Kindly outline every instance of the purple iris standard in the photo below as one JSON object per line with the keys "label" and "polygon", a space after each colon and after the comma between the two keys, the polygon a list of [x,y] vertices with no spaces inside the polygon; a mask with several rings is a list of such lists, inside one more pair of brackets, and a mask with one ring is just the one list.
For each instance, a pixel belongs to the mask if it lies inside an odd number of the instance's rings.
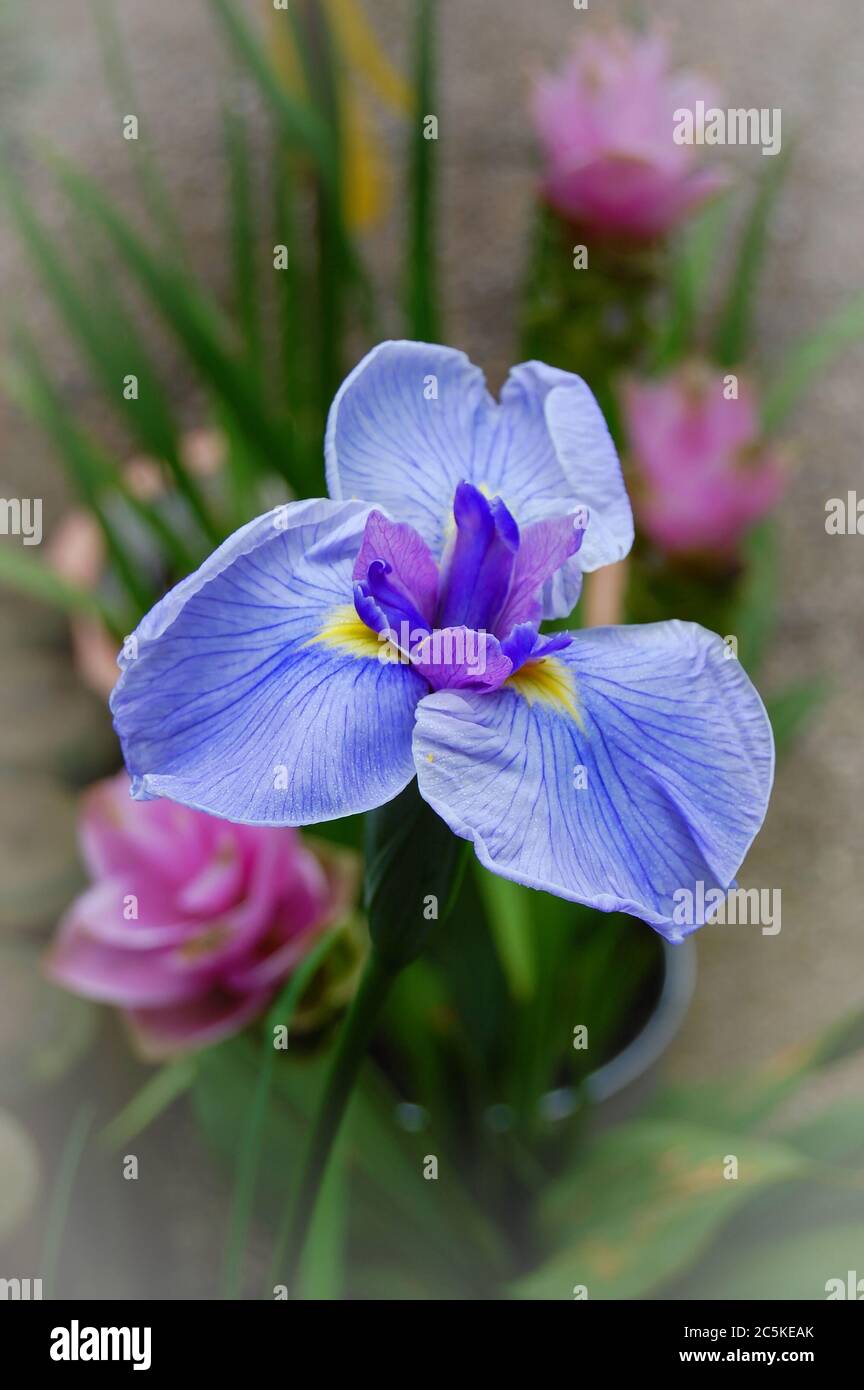
{"label": "purple iris standard", "polygon": [[725,642],[697,625],[677,621],[541,635],[541,621],[571,612],[584,572],[621,559],[633,543],[632,517],[616,453],[596,400],[580,377],[532,361],[513,369],[496,403],[479,370],[459,351],[421,343],[387,342],[374,349],[347,378],[332,405],[325,441],[329,499],[289,503],[247,524],[154,607],[128,642],[111,704],[137,798],[162,796],[240,823],[301,826],[373,809],[396,796],[416,775],[420,793],[457,835],[472,840],[481,863],[506,878],[599,908],[633,913],[676,941],[702,922],[682,926],[672,919],[680,889],[728,888],[765,815],[773,774],[773,739],[760,698]]}

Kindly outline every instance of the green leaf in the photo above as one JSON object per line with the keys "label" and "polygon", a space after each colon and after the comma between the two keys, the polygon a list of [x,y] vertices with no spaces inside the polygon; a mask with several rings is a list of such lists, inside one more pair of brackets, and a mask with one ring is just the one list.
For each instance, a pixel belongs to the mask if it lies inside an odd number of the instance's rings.
{"label": "green leaf", "polygon": [[63,164],[59,177],[74,206],[103,228],[118,255],[177,337],[209,386],[234,415],[250,444],[258,451],[263,465],[280,472],[291,482],[291,441],[288,424],[272,419],[257,379],[228,345],[225,326],[211,304],[181,270],[153,256],[128,223],[90,180]]}
{"label": "green leaf", "polygon": [[776,748],[778,753],[785,751],[806,722],[824,700],[828,690],[826,682],[818,679],[791,684],[782,691],[766,699],[766,707],[774,734]]}
{"label": "green leaf", "polygon": [[785,146],[781,152],[768,160],[744,225],[732,273],[725,306],[720,319],[713,345],[714,357],[721,366],[737,366],[745,359],[750,343],[758,284],[768,247],[770,222],[789,162],[789,146]]}
{"label": "green leaf", "polygon": [[235,1299],[239,1293],[243,1261],[254,1204],[255,1188],[260,1161],[264,1128],[270,1101],[275,1061],[274,1030],[277,1026],[289,1028],[298,1003],[322,962],[338,939],[339,931],[333,931],[324,937],[291,977],[268,1014],[261,1049],[261,1058],[257,1082],[243,1128],[237,1160],[234,1191],[225,1252],[223,1277],[226,1297]]}
{"label": "green leaf", "polygon": [[184,1056],[158,1068],[148,1079],[144,1085],[101,1132],[99,1141],[114,1151],[139,1135],[181,1095],[194,1083],[196,1072],[195,1056]]}
{"label": "green leaf", "polygon": [[433,929],[444,920],[453,904],[467,859],[467,842],[458,838],[420,795],[415,778],[399,796],[367,815],[365,903],[373,941],[381,959],[403,965],[415,960]]}
{"label": "green leaf", "polygon": [[762,411],[762,427],[765,435],[776,431],[788,413],[812,384],[817,374],[825,370],[834,358],[844,347],[864,337],[864,294],[859,294],[791,350],[784,362],[778,377],[764,396]]}
{"label": "green leaf", "polygon": [[535,928],[531,918],[531,891],[489,872],[475,860],[475,871],[500,959],[514,1000],[525,1000],[533,995],[536,985],[536,971],[532,945]]}
{"label": "green leaf", "polygon": [[[120,296],[112,289],[110,276],[103,265],[89,263],[94,288],[88,296],[76,282],[54,240],[48,235],[19,188],[16,179],[0,166],[0,187],[27,252],[48,289],[54,305],[77,343],[81,346],[108,401],[145,450],[166,462],[192,513],[213,544],[222,538],[195,480],[189,476],[179,456],[177,428],[167,399],[138,335],[125,312]],[[125,401],[122,391],[123,377],[130,374],[138,378],[139,395],[136,401]],[[183,545],[180,539],[164,540],[175,560]],[[187,553],[180,572],[194,566]]]}
{"label": "green leaf", "polygon": [[719,1081],[701,1084],[697,1087],[675,1085],[665,1088],[651,1103],[651,1114],[663,1118],[682,1118],[749,1130],[765,1119],[816,1072],[864,1049],[864,1010],[850,1013],[817,1038],[786,1049],[760,1070],[747,1075],[734,1075]]}
{"label": "green leaf", "polygon": [[341,345],[343,280],[351,283],[358,291],[361,307],[371,320],[371,293],[368,278],[351,243],[343,217],[340,166],[341,155],[335,81],[325,9],[317,4],[306,7],[300,16],[292,5],[288,16],[301,40],[298,46],[310,82],[311,102],[298,101],[287,89],[284,81],[232,0],[210,0],[214,10],[239,64],[251,77],[273,115],[288,150],[310,158],[320,186],[318,214],[319,240],[319,293],[322,336],[321,373],[326,382],[327,404],[341,377],[336,356]]}
{"label": "green leaf", "polygon": [[[22,349],[22,369],[17,376],[7,377],[7,385],[23,406],[47,431],[65,462],[71,479],[86,506],[96,515],[103,533],[110,532],[114,539],[106,542],[115,566],[119,560],[121,578],[138,575],[134,563],[125,561],[126,541],[104,503],[115,493],[151,535],[164,571],[182,577],[198,566],[200,553],[190,548],[186,538],[171,525],[160,510],[158,500],[149,501],[139,496],[130,485],[119,460],[109,455],[77,425],[55,388],[35,349],[29,345]],[[153,598],[141,606],[140,595],[145,589],[135,583],[135,603],[140,613],[146,610]]]}
{"label": "green leaf", "polygon": [[92,1044],[95,1032],[96,1012],[92,1004],[50,983],[42,973],[42,951],[29,945],[0,946],[0,963],[6,1000],[0,1025],[0,1058],[0,1092],[5,1097],[16,1096],[33,1088],[52,1085],[60,1080],[82,1061]]}
{"label": "green leaf", "polygon": [[148,122],[141,115],[142,107],[137,95],[113,5],[103,0],[93,0],[96,31],[100,41],[104,69],[118,119],[135,112],[140,116],[138,139],[129,142],[137,165],[138,183],[155,226],[160,230],[165,244],[175,256],[182,245],[182,231],[152,154],[147,136]]}
{"label": "green leaf", "polygon": [[[200,557],[195,554],[200,536],[211,547],[219,544],[224,537],[223,522],[201,485],[184,463],[179,429],[172,407],[151,358],[144,349],[142,335],[130,316],[120,294],[113,289],[110,269],[101,259],[92,257],[89,266],[93,286],[92,302],[99,302],[102,321],[111,325],[105,350],[106,362],[103,378],[104,391],[116,409],[124,425],[137,440],[143,451],[165,466],[188,510],[188,520],[184,520],[184,534],[171,533],[158,537],[168,559],[173,561],[180,577],[197,567]],[[124,375],[131,374],[137,378],[138,397],[118,404],[117,377],[118,362],[124,365]]]}
{"label": "green leaf", "polygon": [[744,542],[744,571],[735,600],[732,617],[733,631],[738,643],[737,654],[745,669],[752,675],[757,672],[773,629],[777,600],[779,567],[778,563],[776,526],[771,520],[765,520],[751,530]]}
{"label": "green leaf", "polygon": [[698,322],[703,303],[705,289],[715,265],[718,243],[728,221],[728,198],[721,196],[712,200],[692,220],[683,234],[671,249],[669,289],[670,306],[665,319],[659,327],[658,338],[652,356],[652,368],[658,372],[668,370],[675,362],[695,347],[698,333]]}
{"label": "green leaf", "polygon": [[79,614],[102,621],[120,642],[126,633],[121,619],[95,594],[80,588],[59,576],[39,559],[27,551],[5,543],[0,546],[0,585],[33,599],[59,608],[71,614]]}
{"label": "green leaf", "polygon": [[95,1108],[86,1102],[79,1107],[68,1132],[59,1157],[48,1207],[40,1268],[43,1275],[43,1295],[48,1298],[56,1297],[55,1281],[72,1193],[92,1126]]}
{"label": "green leaf", "polygon": [[[794,1233],[788,1236],[779,1228],[768,1241],[743,1250],[740,1244],[712,1254],[712,1259],[688,1281],[687,1297],[703,1300],[805,1301],[825,1300],[830,1292],[836,1297],[848,1297],[848,1271],[857,1271],[857,1276],[863,1277],[864,1223],[847,1222]],[[857,1289],[851,1296],[858,1299]]]}
{"label": "green leaf", "polygon": [[299,1271],[299,1285],[301,1297],[306,1300],[321,1301],[337,1301],[343,1296],[348,1212],[347,1204],[348,1190],[345,1156],[350,1138],[350,1132],[344,1132],[338,1139],[320,1191]]}
{"label": "green leaf", "polygon": [[39,1158],[36,1147],[30,1136],[13,1115],[0,1109],[0,1241],[4,1240],[24,1219],[32,1207],[38,1190]]}
{"label": "green leaf", "polygon": [[[615,1127],[593,1143],[581,1164],[553,1186],[543,1205],[542,1217],[554,1251],[544,1265],[521,1281],[513,1291],[518,1298],[568,1300],[577,1284],[587,1286],[589,1299],[630,1299],[648,1296],[658,1285],[694,1260],[725,1221],[753,1196],[768,1187],[793,1178],[806,1169],[806,1162],[783,1144],[683,1122],[640,1120]],[[724,1178],[724,1165],[731,1154],[738,1159],[738,1178]]]}
{"label": "green leaf", "polygon": [[23,334],[18,335],[20,371],[12,386],[50,434],[66,462],[67,469],[83,503],[93,515],[103,535],[113,571],[129,597],[136,620],[148,610],[156,596],[133,561],[121,536],[109,517],[103,504],[106,485],[120,486],[119,471],[76,425],[68,415],[34,349]]}
{"label": "green leaf", "polygon": [[256,373],[260,371],[262,349],[258,271],[256,260],[255,204],[250,155],[245,123],[238,113],[228,110],[223,114],[228,172],[228,209],[233,280],[233,305],[235,315],[241,326],[250,368]]}
{"label": "green leaf", "polygon": [[853,1101],[840,1101],[822,1109],[818,1114],[793,1126],[786,1126],[779,1137],[814,1161],[829,1164],[841,1164],[864,1159],[864,1105],[857,1099]]}
{"label": "green leaf", "polygon": [[210,0],[211,6],[236,58],[253,79],[259,91],[277,118],[288,146],[309,156],[332,190],[336,187],[338,174],[332,138],[326,124],[309,104],[295,99],[289,92],[245,19],[241,17],[233,0]]}
{"label": "green leaf", "polygon": [[[429,1185],[422,1177],[423,1155],[429,1152],[430,1134],[408,1135],[393,1123],[395,1096],[370,1065],[352,1100],[347,1161],[352,1175],[352,1224],[372,1238],[374,1248],[391,1247],[400,1259],[421,1259],[442,1282],[453,1276],[453,1245],[467,1240],[481,1260],[487,1258],[485,1240],[497,1248],[497,1238],[460,1186],[453,1163],[444,1164],[434,1203],[429,1202]],[[268,1157],[259,1174],[260,1185],[281,1215],[293,1187],[305,1137],[317,1108],[327,1069],[327,1057],[309,1058],[280,1054],[273,1075],[273,1103],[266,1110],[260,1148]],[[260,1051],[246,1035],[202,1052],[193,1095],[197,1118],[211,1142],[226,1156],[236,1161],[238,1143],[260,1073]]]}
{"label": "green leaf", "polygon": [[316,173],[315,214],[317,233],[316,284],[320,338],[318,352],[321,403],[325,410],[344,377],[341,358],[346,308],[345,291],[350,278],[352,257],[344,218],[342,165],[343,157],[341,106],[333,44],[325,5],[304,0],[303,4],[293,6],[290,12],[296,47],[302,62],[307,90],[328,135],[332,154],[333,178]]}
{"label": "green leaf", "polygon": [[410,213],[407,277],[407,319],[409,336],[419,341],[440,342],[441,331],[438,320],[438,299],[436,281],[436,247],[434,182],[437,141],[424,138],[424,119],[436,109],[434,79],[435,14],[433,0],[414,0],[416,8],[414,102],[408,199]]}

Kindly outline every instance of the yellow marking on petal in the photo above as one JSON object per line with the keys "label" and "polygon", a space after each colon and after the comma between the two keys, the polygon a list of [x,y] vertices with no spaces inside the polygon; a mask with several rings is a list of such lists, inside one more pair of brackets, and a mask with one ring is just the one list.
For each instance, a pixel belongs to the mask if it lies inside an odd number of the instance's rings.
{"label": "yellow marking on petal", "polygon": [[381,661],[398,662],[401,658],[397,648],[381,641],[376,633],[366,626],[357,613],[353,605],[347,603],[332,610],[319,633],[307,641],[304,646],[323,644],[359,658],[370,658]]}
{"label": "yellow marking on petal", "polygon": [[531,704],[537,703],[570,716],[584,729],[584,722],[578,707],[576,688],[572,672],[563,662],[552,656],[528,661],[503,683],[513,689]]}

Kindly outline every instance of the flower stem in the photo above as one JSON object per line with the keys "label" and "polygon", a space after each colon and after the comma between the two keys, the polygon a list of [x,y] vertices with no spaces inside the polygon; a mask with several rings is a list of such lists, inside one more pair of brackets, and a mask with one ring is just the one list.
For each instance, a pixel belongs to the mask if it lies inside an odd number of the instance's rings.
{"label": "flower stem", "polygon": [[369,958],[363,978],[342,1030],[308,1146],[292,1215],[289,1243],[288,1287],[290,1291],[295,1282],[320,1191],[336,1137],[340,1128],[357,1078],[384,1002],[402,965],[383,960],[374,949]]}
{"label": "flower stem", "polygon": [[307,1150],[296,1198],[276,1241],[273,1269],[278,1276],[286,1246],[288,1253],[288,1292],[296,1291],[297,1275],[331,1152],[384,1002],[400,971],[420,956],[435,925],[445,920],[455,898],[467,847],[421,797],[415,779],[395,798],[367,815],[365,901],[373,946],[361,984],[341,1032]]}

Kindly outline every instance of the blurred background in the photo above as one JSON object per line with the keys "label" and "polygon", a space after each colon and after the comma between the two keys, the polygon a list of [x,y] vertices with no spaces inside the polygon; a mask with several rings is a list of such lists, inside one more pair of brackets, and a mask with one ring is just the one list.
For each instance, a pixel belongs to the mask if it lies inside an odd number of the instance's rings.
{"label": "blurred background", "polygon": [[[824,678],[828,694],[781,765],[766,825],[747,861],[740,882],[782,890],[782,931],[774,937],[733,924],[699,932],[694,1001],[663,1063],[668,1079],[695,1084],[757,1066],[825,1031],[864,1000],[864,935],[861,928],[861,692],[864,687],[861,537],[826,535],[825,502],[862,487],[860,409],[864,347],[851,346],[807,393],[785,430],[792,441],[792,479],[778,513],[778,623],[766,660],[766,681]],[[0,596],[0,920],[7,966],[0,973],[3,1102],[25,1119],[29,1142],[0,1128],[0,1150],[32,1143],[27,1161],[56,1198],[57,1161],[82,1100],[108,1113],[122,1106],[142,1076],[113,1017],[79,1018],[70,999],[47,1011],[15,953],[43,941],[83,880],[75,843],[75,789],[118,765],[105,706],[77,677],[62,616],[5,591]],[[720,7],[665,0],[649,8],[668,30],[678,60],[711,76],[731,106],[782,107],[784,140],[794,143],[794,169],[779,197],[757,315],[758,360],[767,371],[793,339],[864,286],[864,171],[859,150],[864,111],[864,32],[856,0],[790,8],[780,0],[729,0]],[[575,17],[569,1],[452,0],[439,6],[439,211],[443,337],[483,365],[495,390],[517,354],[520,289],[538,175],[535,139],[525,112],[531,76],[558,60],[572,38]],[[209,1297],[230,1181],[212,1160],[188,1111],[171,1109],[134,1149],[154,1181],[126,1184],[117,1168],[84,1168],[65,1227],[60,1288],[81,1297]],[[62,246],[77,233],[37,152],[46,145],[69,156],[136,218],[140,173],[119,130],[92,6],[85,0],[3,0],[0,4],[0,125],[13,152],[33,205]],[[231,294],[221,107],[235,76],[205,0],[118,0],[113,6],[152,150],[180,220],[194,269],[219,298]],[[136,454],[57,317],[18,236],[5,218],[0,226],[0,301],[5,322],[26,325],[75,417],[124,457]],[[47,542],[71,505],[52,442],[6,391],[0,395],[0,496],[43,497]],[[381,295],[384,327],[398,326],[392,269],[407,213],[393,170],[408,140],[403,115],[383,101],[375,111],[373,147],[381,159],[381,214],[359,241]],[[154,321],[147,327],[178,417],[189,431],[209,425],[206,403],[173,339]],[[815,1076],[788,1104],[785,1120],[801,1122],[825,1103],[864,1101],[864,1059],[858,1054]],[[403,0],[366,0],[365,10],[396,73],[406,73],[410,62]],[[45,1233],[37,1220],[18,1228],[3,1251],[2,1274],[35,1272]],[[99,1036],[59,1090],[21,1096],[24,1065],[50,1083],[56,1048],[82,1051],[94,1026]],[[266,150],[261,107],[246,93],[242,98],[255,180]],[[744,185],[762,173],[757,149],[724,150]],[[629,17],[640,7],[590,0],[594,16]],[[237,7],[256,22],[269,23],[266,4],[248,0]],[[45,1035],[36,1050],[20,1041],[34,1015]],[[253,1235],[251,1261],[263,1260],[264,1234]],[[718,277],[730,247],[718,248]]]}

